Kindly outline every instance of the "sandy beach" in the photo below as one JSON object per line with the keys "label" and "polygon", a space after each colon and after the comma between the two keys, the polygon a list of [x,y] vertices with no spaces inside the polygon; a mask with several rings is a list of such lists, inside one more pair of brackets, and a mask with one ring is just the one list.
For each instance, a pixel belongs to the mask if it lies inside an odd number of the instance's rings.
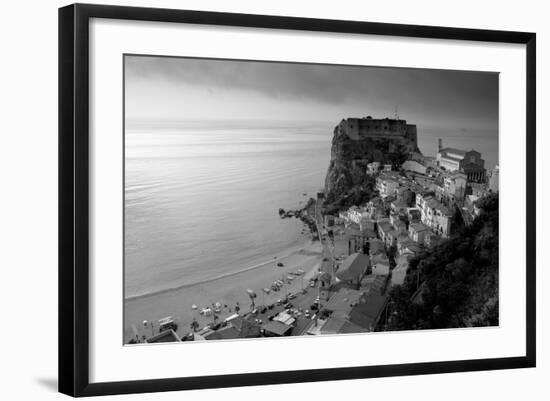
{"label": "sandy beach", "polygon": [[[204,317],[193,311],[192,304],[196,304],[199,310],[218,302],[222,305],[222,310],[218,317],[222,320],[235,312],[235,305],[239,304],[241,313],[249,311],[251,303],[246,290],[251,289],[257,293],[256,305],[270,304],[284,297],[291,292],[296,292],[307,286],[309,279],[319,268],[322,260],[322,248],[319,242],[313,242],[286,256],[280,256],[266,263],[254,268],[228,276],[201,283],[147,296],[125,300],[124,333],[125,343],[136,336],[151,336],[151,327],[143,327],[143,320],[153,322],[155,335],[158,331],[157,319],[172,315],[178,325],[178,334],[183,335],[191,331],[190,326],[194,314],[201,327],[213,321],[213,317]],[[289,284],[285,283],[281,290],[267,294],[261,289],[265,287],[270,288],[273,281],[284,278],[300,268],[306,272],[303,276],[298,276]],[[276,266],[279,262],[284,263],[283,267]]]}

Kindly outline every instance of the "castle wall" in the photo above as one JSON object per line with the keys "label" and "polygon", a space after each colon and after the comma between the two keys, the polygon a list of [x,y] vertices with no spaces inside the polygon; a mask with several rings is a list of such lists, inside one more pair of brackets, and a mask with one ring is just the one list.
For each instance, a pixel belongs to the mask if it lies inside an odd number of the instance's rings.
{"label": "castle wall", "polygon": [[405,120],[391,119],[387,118],[383,119],[374,119],[368,118],[350,118],[342,120],[339,126],[340,130],[353,140],[372,139],[392,139],[389,151],[392,151],[398,145],[404,146],[410,154],[417,150],[417,134],[416,125],[407,124]]}
{"label": "castle wall", "polygon": [[350,118],[341,121],[341,126],[349,137],[357,140],[367,138],[377,138],[400,137],[409,139],[409,136],[414,136],[416,139],[416,127],[412,125],[407,125],[405,120],[381,119],[357,118]]}

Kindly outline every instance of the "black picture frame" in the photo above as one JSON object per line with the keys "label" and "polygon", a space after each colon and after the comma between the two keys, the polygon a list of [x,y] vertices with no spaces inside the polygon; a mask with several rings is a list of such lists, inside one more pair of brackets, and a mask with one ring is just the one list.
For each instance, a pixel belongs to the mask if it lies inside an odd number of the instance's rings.
{"label": "black picture frame", "polygon": [[[536,313],[535,309],[536,251],[536,181],[536,151],[536,33],[453,28],[259,15],[97,5],[73,4],[59,9],[59,263],[59,391],[72,396],[86,396],[228,387],[351,379],[534,367],[536,363]],[[89,381],[89,193],[89,100],[88,64],[89,58],[89,22],[91,18],[150,21],[211,25],[395,36],[524,44],[526,48],[526,186],[526,255],[526,355],[518,357],[388,365],[210,376],[94,383]]]}

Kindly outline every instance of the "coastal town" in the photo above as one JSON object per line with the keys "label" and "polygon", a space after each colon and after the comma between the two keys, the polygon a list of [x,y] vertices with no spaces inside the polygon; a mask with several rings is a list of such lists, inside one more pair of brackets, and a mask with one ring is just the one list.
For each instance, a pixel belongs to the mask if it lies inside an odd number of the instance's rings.
{"label": "coastal town", "polygon": [[[458,229],[471,225],[480,215],[479,201],[499,191],[499,165],[487,168],[482,154],[474,149],[457,149],[445,146],[441,138],[434,146],[434,156],[425,156],[418,150],[416,127],[398,118],[376,119],[369,117],[343,119],[335,129],[332,169],[339,168],[332,183],[312,197],[302,209],[294,211],[279,210],[280,218],[300,218],[313,237],[322,247],[319,263],[311,270],[299,268],[282,274],[279,280],[266,283],[264,288],[251,288],[247,290],[248,303],[229,305],[214,301],[211,305],[188,305],[193,311],[192,322],[179,322],[172,315],[156,320],[138,322],[133,337],[124,341],[131,344],[144,343],[221,340],[249,338],[361,333],[386,330],[392,311],[389,305],[389,292],[392,287],[403,285],[408,273],[411,259],[439,246],[456,234]],[[361,181],[373,187],[368,199],[349,205],[335,207],[332,202],[335,191],[343,191],[342,182],[350,179],[340,173],[346,169],[359,171]],[[338,159],[340,147],[348,152],[350,142],[361,156],[346,157],[345,163]],[[410,297],[410,303],[422,303],[422,283],[419,275],[416,293]],[[274,262],[274,269],[284,269],[284,262]],[[385,152],[372,151],[373,146],[385,146]],[[398,151],[400,157],[389,157]],[[361,150],[361,143],[368,151]]]}

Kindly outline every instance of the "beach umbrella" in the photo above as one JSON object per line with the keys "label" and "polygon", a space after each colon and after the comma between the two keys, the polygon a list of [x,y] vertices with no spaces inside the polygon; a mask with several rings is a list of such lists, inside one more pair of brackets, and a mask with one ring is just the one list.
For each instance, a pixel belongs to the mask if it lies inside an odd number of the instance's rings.
{"label": "beach umbrella", "polygon": [[256,293],[251,289],[247,289],[247,292],[250,298],[251,302],[251,308],[253,309],[255,308],[255,304],[254,300],[256,297]]}
{"label": "beach umbrella", "polygon": [[193,310],[197,310],[198,308],[199,307],[195,304],[193,304],[192,307]]}

